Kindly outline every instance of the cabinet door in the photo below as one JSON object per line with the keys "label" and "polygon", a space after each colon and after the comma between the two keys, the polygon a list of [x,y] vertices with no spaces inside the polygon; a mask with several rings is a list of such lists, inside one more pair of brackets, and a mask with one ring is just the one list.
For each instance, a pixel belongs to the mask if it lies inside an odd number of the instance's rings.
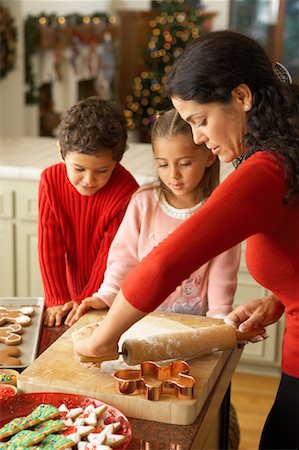
{"label": "cabinet door", "polygon": [[[260,365],[275,366],[279,366],[280,360],[281,334],[279,328],[283,324],[277,323],[267,326],[267,333],[269,334],[269,338],[261,342],[253,344],[250,343],[245,346],[240,362],[251,363]],[[241,261],[238,276],[238,286],[235,298],[234,306],[237,307],[237,306],[250,300],[256,299],[270,294],[269,292],[255,281],[250,275],[247,270],[245,259],[246,244],[242,243],[242,250]]]}
{"label": "cabinet door", "polygon": [[14,237],[14,194],[12,190],[7,190],[4,188],[0,194],[0,296],[15,296],[15,281],[14,258],[15,254]]}
{"label": "cabinet door", "polygon": [[43,290],[38,260],[38,250],[37,227],[37,222],[23,221],[18,223],[17,234],[17,296],[21,297],[28,296],[30,297],[43,296]]}
{"label": "cabinet door", "polygon": [[38,260],[38,239],[37,235],[38,225],[38,182],[34,181],[23,181],[17,184],[16,193],[16,213],[17,219],[16,242],[17,294],[19,296],[43,296],[43,290]]}

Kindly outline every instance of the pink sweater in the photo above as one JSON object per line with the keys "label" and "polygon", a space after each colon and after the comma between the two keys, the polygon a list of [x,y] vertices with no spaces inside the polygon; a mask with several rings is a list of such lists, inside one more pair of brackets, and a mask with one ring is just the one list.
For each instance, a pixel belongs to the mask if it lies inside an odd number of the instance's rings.
{"label": "pink sweater", "polygon": [[[122,282],[133,268],[160,242],[165,238],[202,206],[202,202],[191,209],[177,209],[168,204],[164,197],[159,201],[159,189],[151,184],[139,189],[133,196],[127,209],[126,213],[110,248],[104,280],[97,293],[92,295],[102,298],[110,306],[120,288]],[[216,257],[191,273],[167,298],[159,309],[175,312],[223,317],[231,311],[237,284],[237,274],[240,258],[240,246],[238,245]]]}
{"label": "pink sweater", "polygon": [[38,229],[39,259],[47,307],[60,305],[70,300],[75,300],[78,304],[86,297],[91,295],[103,280],[109,248],[121,221],[131,196],[138,186],[132,175],[121,165],[116,166],[107,184],[92,196],[83,196],[71,185],[66,173],[65,164],[61,163],[48,168],[42,173],[39,188],[39,220]]}

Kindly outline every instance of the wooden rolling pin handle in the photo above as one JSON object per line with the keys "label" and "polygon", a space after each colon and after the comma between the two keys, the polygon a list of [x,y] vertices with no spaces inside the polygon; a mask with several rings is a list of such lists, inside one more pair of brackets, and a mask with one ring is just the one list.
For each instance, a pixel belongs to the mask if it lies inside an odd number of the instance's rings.
{"label": "wooden rolling pin handle", "polygon": [[262,327],[257,327],[259,328],[255,328],[247,332],[242,333],[242,332],[236,329],[235,329],[237,341],[246,341],[251,339],[257,336],[262,335],[265,333],[265,329]]}

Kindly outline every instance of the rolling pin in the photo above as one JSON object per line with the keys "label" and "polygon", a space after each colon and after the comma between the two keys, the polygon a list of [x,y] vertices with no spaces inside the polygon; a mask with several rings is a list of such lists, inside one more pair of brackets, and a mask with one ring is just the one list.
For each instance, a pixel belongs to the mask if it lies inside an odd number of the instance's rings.
{"label": "rolling pin", "polygon": [[91,357],[80,355],[79,358],[80,362],[100,363],[104,361],[108,361],[118,359],[120,353],[127,365],[134,365],[139,364],[144,361],[160,361],[176,359],[190,359],[202,356],[213,352],[226,350],[234,348],[239,341],[245,341],[265,332],[264,328],[257,328],[247,333],[243,333],[226,324],[212,325],[208,327],[194,328],[185,331],[171,332],[165,333],[158,335],[135,338],[128,338],[123,342],[121,352],[116,352],[112,354],[95,357]]}

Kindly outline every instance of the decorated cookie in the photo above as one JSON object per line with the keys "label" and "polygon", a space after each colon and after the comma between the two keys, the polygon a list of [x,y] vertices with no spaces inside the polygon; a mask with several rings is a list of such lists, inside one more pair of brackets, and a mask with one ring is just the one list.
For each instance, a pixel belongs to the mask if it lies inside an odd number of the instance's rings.
{"label": "decorated cookie", "polygon": [[60,434],[50,434],[41,442],[42,448],[44,450],[62,450],[73,446],[74,442],[70,439],[67,437]]}
{"label": "decorated cookie", "polygon": [[0,427],[0,439],[2,439],[11,436],[16,433],[29,427],[29,421],[25,419],[27,418],[25,417],[19,417],[13,419],[2,427],[1,429]]}
{"label": "decorated cookie", "polygon": [[111,447],[112,448],[117,447],[123,444],[126,438],[125,436],[116,434],[107,434],[106,437],[105,441],[105,445],[107,445]]}
{"label": "decorated cookie", "polygon": [[4,325],[6,323],[16,323],[25,326],[29,325],[31,322],[31,318],[34,314],[34,309],[31,307],[25,307],[18,309],[15,310],[6,308],[7,307],[0,307],[0,326]]}
{"label": "decorated cookie", "polygon": [[75,444],[79,442],[82,438],[86,436],[94,430],[94,426],[81,426],[71,425],[64,429],[61,434],[71,439]]}
{"label": "decorated cookie", "polygon": [[108,446],[103,444],[90,442],[80,441],[77,445],[78,450],[111,450],[111,447]]}
{"label": "decorated cookie", "polygon": [[57,420],[51,419],[37,425],[34,429],[34,431],[38,431],[43,433],[46,437],[49,434],[57,432],[65,428],[65,425],[63,421],[61,420]]}
{"label": "decorated cookie", "polygon": [[106,405],[102,405],[98,407],[95,408],[92,404],[89,404],[84,410],[76,419],[74,423],[76,425],[91,425],[95,427],[97,424],[98,420],[102,414],[106,411],[107,407]]}
{"label": "decorated cookie", "polygon": [[107,434],[112,434],[116,432],[121,426],[121,424],[120,422],[116,422],[108,425],[103,425],[102,427],[94,429],[93,432],[88,434],[87,439],[90,442],[96,439],[97,439],[100,434],[106,435]]}
{"label": "decorated cookie", "polygon": [[[45,404],[41,404],[31,412],[31,413],[24,417],[15,418],[3,426],[0,430],[0,440],[7,437],[14,435],[19,432],[29,428],[40,423],[48,420],[59,415],[59,410],[53,406]],[[43,433],[43,437],[45,437],[46,433]],[[63,427],[65,426],[62,421]]]}
{"label": "decorated cookie", "polygon": [[22,342],[22,338],[20,335],[23,331],[23,329],[21,325],[17,323],[14,324],[12,324],[5,326],[1,326],[0,329],[0,342],[2,342],[8,345],[16,345]]}
{"label": "decorated cookie", "polygon": [[20,352],[19,348],[15,347],[4,347],[4,348],[0,350],[0,366],[18,366],[22,364],[22,362],[18,357],[20,356]]}
{"label": "decorated cookie", "polygon": [[50,419],[53,418],[57,417],[59,414],[59,409],[51,405],[47,404],[41,404],[30,413],[26,418],[29,422],[31,427],[32,426],[33,426]]}
{"label": "decorated cookie", "polygon": [[11,444],[15,446],[22,446],[24,447],[31,446],[41,441],[45,438],[45,435],[40,431],[34,431],[25,429],[21,431],[12,436],[9,442]]}
{"label": "decorated cookie", "polygon": [[107,445],[111,447],[117,447],[119,446],[125,441],[126,437],[122,435],[114,434],[113,433],[113,428],[112,424],[105,426],[104,429],[99,433],[91,433],[87,436],[87,440],[91,443],[96,443],[103,444]]}
{"label": "decorated cookie", "polygon": [[58,409],[59,409],[60,413],[59,417],[63,420],[66,425],[70,425],[73,423],[73,419],[74,419],[80,415],[83,411],[83,408],[80,407],[74,408],[69,409],[65,404],[61,404]]}
{"label": "decorated cookie", "polygon": [[22,446],[18,446],[11,444],[8,442],[0,442],[0,450],[37,450],[41,448],[37,446],[28,446],[26,447]]}

